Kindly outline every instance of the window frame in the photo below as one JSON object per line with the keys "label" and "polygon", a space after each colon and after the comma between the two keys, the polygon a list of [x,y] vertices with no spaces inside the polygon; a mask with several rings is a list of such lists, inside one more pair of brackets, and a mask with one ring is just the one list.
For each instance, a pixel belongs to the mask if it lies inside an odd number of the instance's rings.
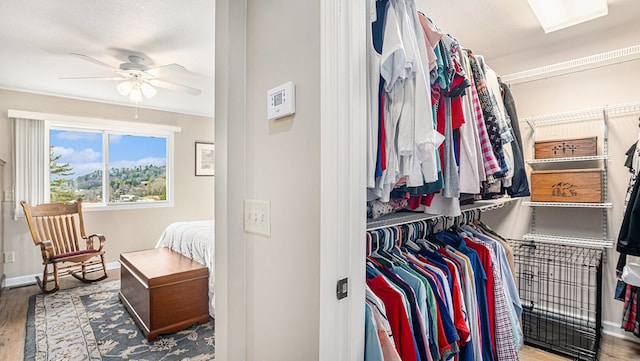
{"label": "window frame", "polygon": [[[9,116],[31,119],[44,120],[44,135],[46,144],[44,148],[45,171],[44,195],[47,203],[50,199],[50,152],[50,129],[56,129],[76,131],[96,131],[102,133],[103,152],[108,151],[108,134],[112,133],[142,136],[155,136],[166,137],[167,141],[166,167],[167,187],[167,200],[154,202],[110,203],[106,201],[100,204],[85,203],[82,208],[88,211],[102,210],[139,209],[173,207],[175,202],[174,198],[175,162],[175,133],[181,132],[181,127],[168,125],[122,121],[97,118],[68,116],[24,111],[10,110]],[[108,153],[103,153],[103,183],[105,174],[108,180]],[[108,197],[103,197],[103,200],[108,200]]]}

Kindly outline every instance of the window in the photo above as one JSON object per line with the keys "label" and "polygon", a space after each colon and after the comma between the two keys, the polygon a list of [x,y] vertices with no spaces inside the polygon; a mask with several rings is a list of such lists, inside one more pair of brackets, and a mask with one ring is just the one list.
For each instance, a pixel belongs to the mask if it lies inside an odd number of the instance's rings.
{"label": "window", "polygon": [[81,197],[87,205],[127,205],[145,203],[165,203],[170,201],[169,182],[171,170],[168,166],[170,135],[141,131],[137,132],[105,129],[91,129],[74,127],[51,122],[48,127],[50,158],[49,167],[49,199],[53,202],[64,202]]}
{"label": "window", "polygon": [[[168,206],[172,206],[173,152],[173,135],[181,128],[170,126],[59,116],[28,112],[14,111],[21,117],[13,117],[16,122],[16,157],[24,160],[26,172],[17,171],[16,179],[25,178],[24,187],[15,187],[21,198],[28,200],[33,204],[45,202],[66,202],[81,197],[86,207],[98,208],[103,207],[111,209]],[[22,139],[38,139],[31,136],[29,130],[23,132],[17,124],[22,121],[41,123],[44,135],[40,143],[45,145],[37,147],[38,142],[32,140],[33,145],[20,145]],[[34,175],[44,181],[33,182]]]}

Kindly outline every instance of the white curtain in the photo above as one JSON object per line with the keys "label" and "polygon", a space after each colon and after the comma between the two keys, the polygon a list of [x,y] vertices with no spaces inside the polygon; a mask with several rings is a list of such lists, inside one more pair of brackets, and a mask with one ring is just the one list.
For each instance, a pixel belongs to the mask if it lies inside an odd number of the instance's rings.
{"label": "white curtain", "polygon": [[49,153],[45,148],[45,125],[43,120],[38,120],[17,118],[13,118],[14,132],[14,165],[15,169],[14,178],[14,221],[23,212],[20,201],[24,200],[33,205],[44,203],[45,199],[45,170],[46,162],[49,157]]}

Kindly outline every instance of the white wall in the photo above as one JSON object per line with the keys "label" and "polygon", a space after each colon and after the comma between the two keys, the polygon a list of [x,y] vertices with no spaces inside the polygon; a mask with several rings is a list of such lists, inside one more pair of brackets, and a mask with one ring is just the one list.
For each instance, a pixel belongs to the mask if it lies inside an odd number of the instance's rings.
{"label": "white wall", "polygon": [[[247,235],[247,337],[247,360],[316,359],[318,354],[319,291],[320,203],[320,64],[319,1],[281,1],[275,2],[247,1],[247,91],[246,168],[247,172],[246,199],[271,200],[271,237]],[[296,85],[296,115],[269,122],[266,117],[266,90],[290,80]]]}
{"label": "white wall", "polygon": [[[320,221],[320,7],[318,1],[270,1],[248,0],[245,5],[230,1],[216,1],[216,127],[219,137],[226,137],[220,158],[226,156],[226,164],[218,163],[217,173],[225,178],[217,184],[216,194],[226,193],[216,199],[217,207],[225,206],[224,224],[217,225],[216,238],[217,292],[223,299],[217,305],[217,333],[220,337],[219,357],[226,360],[318,360],[319,337]],[[242,202],[244,198],[271,201],[271,237],[266,237],[242,232]],[[266,90],[291,80],[296,86],[296,115],[269,122],[266,116]]]}
{"label": "white wall", "polygon": [[[5,90],[0,90],[0,159],[6,160],[4,180],[4,190],[11,190],[13,186],[13,172],[11,124],[6,111],[12,109],[66,115],[178,126],[182,128],[182,132],[175,135],[175,203],[174,207],[138,210],[96,211],[88,211],[85,218],[87,231],[91,233],[104,233],[107,239],[106,248],[107,263],[117,261],[120,253],[130,251],[154,247],[164,228],[171,222],[185,220],[205,219],[213,217],[214,177],[195,177],[194,172],[195,141],[213,142],[214,136],[214,128],[213,119],[209,118],[143,109],[138,110],[139,118],[134,120],[134,108]],[[15,251],[15,263],[4,264],[7,278],[18,277],[42,272],[40,250],[34,246],[24,217],[13,220],[13,202],[5,202],[4,232],[5,238],[4,251]]]}

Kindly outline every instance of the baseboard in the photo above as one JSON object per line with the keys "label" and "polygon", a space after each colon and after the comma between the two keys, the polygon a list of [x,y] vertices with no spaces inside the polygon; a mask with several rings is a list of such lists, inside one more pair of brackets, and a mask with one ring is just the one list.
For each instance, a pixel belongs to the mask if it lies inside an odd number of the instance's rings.
{"label": "baseboard", "polygon": [[632,334],[622,329],[620,324],[612,323],[614,322],[604,321],[603,324],[603,330],[604,334],[615,337],[620,338],[631,341],[636,343],[640,343],[640,338],[636,337]]}
{"label": "baseboard", "polygon": [[6,275],[4,274],[3,273],[0,277],[0,298],[2,294],[6,287],[5,283]]}
{"label": "baseboard", "polygon": [[[7,278],[5,286],[7,288],[14,288],[19,287],[36,284],[35,277],[41,274],[33,274],[29,275]],[[106,263],[107,270],[119,269],[121,263],[117,262]]]}

